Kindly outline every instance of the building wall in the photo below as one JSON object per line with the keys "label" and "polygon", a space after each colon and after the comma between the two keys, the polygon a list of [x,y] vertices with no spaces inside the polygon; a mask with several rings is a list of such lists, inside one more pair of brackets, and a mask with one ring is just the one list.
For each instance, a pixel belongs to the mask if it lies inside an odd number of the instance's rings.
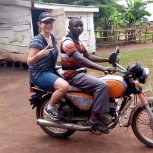
{"label": "building wall", "polygon": [[[16,61],[26,62],[27,56],[27,52],[29,43],[31,40],[33,36],[32,20],[31,13],[31,7],[13,6],[1,5],[0,3],[0,59],[4,59],[7,58]],[[58,10],[54,13],[56,16],[58,27],[56,24],[56,30],[58,33],[54,35],[57,36],[58,40],[62,38],[63,34],[65,35],[68,31],[68,27],[69,17],[79,17],[83,20],[84,26],[84,31],[80,38],[83,41],[87,48],[89,52],[95,52],[95,48],[96,44],[95,41],[94,26],[93,17],[93,13],[88,13],[82,12],[84,13],[75,12],[77,13],[71,12],[60,12],[63,10]]]}
{"label": "building wall", "polygon": [[[14,58],[13,60],[19,61],[18,60],[26,62],[26,58],[18,57],[21,59],[16,58],[15,55],[27,55],[27,47],[32,37],[31,32],[31,13],[30,9],[25,7],[11,6],[0,5],[0,56],[7,56],[5,57],[0,57],[2,58]],[[5,53],[13,53],[13,56],[14,57],[9,57],[12,56],[12,55]]]}
{"label": "building wall", "polygon": [[93,13],[80,13],[76,12],[78,13],[72,12],[66,12],[65,15],[66,34],[69,31],[68,26],[69,21],[71,17],[77,17],[81,18],[82,22],[83,20],[84,26],[84,30],[81,36],[80,37],[81,41],[82,40],[89,52],[95,52],[96,50],[95,36],[94,29]]}

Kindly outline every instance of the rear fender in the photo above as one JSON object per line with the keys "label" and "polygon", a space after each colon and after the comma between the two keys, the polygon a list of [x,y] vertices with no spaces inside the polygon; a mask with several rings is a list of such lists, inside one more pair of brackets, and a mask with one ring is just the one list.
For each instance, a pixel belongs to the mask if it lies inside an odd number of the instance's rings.
{"label": "rear fender", "polygon": [[45,94],[41,94],[35,93],[34,96],[33,94],[29,100],[30,101],[30,105],[32,105],[32,109],[36,108],[37,107],[42,105],[43,103],[51,98],[51,94],[47,93]]}

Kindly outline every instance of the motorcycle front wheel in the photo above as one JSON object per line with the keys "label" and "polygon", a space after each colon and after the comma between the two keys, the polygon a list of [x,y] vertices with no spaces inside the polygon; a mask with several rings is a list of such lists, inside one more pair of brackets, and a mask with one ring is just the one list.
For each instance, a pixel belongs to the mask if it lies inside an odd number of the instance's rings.
{"label": "motorcycle front wheel", "polygon": [[[41,129],[47,134],[52,137],[61,138],[67,138],[72,135],[75,131],[73,130],[64,129],[60,128],[52,127],[41,125],[40,124]],[[48,101],[44,101],[46,102],[42,103],[42,105],[38,106],[36,110],[36,117],[37,119],[41,119],[52,120],[45,112],[45,109],[48,103]]]}
{"label": "motorcycle front wheel", "polygon": [[[139,108],[135,113],[133,117],[132,124],[132,128],[135,135],[142,143],[149,147],[153,148],[153,129],[151,127],[151,120],[150,116],[147,112],[145,108]],[[152,110],[153,113],[153,102],[150,106]]]}

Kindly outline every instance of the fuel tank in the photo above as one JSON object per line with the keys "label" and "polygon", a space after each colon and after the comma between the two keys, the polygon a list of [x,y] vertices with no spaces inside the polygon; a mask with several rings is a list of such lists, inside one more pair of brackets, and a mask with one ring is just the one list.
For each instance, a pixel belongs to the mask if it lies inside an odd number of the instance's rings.
{"label": "fuel tank", "polygon": [[[125,92],[127,88],[127,85],[123,78],[123,77],[115,75],[109,75],[99,78],[98,79],[103,81],[107,83],[109,91],[109,97],[112,98],[118,98],[122,96]],[[90,94],[85,93],[82,91],[70,90],[72,91],[70,91],[64,96],[68,99],[78,108],[81,110],[86,111],[92,110],[91,109],[93,100],[93,96],[89,95]]]}
{"label": "fuel tank", "polygon": [[109,91],[109,97],[114,98],[118,98],[122,96],[125,92],[127,88],[127,84],[124,80],[123,77],[115,75],[106,75],[106,76],[98,78],[99,79],[104,81],[108,85]]}

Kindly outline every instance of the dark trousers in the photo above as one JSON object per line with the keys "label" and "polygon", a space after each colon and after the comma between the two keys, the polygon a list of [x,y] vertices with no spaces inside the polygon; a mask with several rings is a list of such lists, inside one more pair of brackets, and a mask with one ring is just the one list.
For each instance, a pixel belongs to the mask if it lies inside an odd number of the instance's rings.
{"label": "dark trousers", "polygon": [[98,78],[88,75],[84,73],[80,73],[78,74],[71,79],[66,81],[70,82],[69,83],[69,84],[77,87],[83,90],[83,91],[88,92],[92,94],[93,94],[94,97],[93,102],[93,107],[92,111],[95,113],[100,113],[109,112],[109,97],[108,88],[105,82],[100,81]]}

